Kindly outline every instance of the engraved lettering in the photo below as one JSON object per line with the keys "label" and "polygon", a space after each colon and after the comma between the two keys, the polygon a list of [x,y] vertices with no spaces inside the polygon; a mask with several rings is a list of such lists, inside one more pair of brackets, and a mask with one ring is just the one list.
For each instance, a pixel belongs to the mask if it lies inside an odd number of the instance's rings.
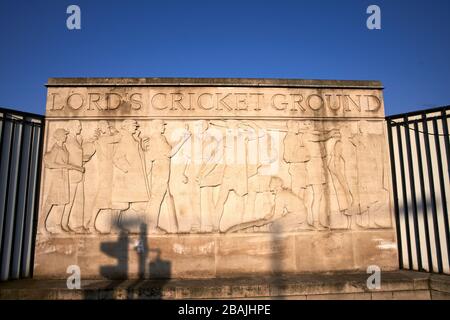
{"label": "engraved lettering", "polygon": [[[377,96],[373,95],[367,95],[367,111],[374,112],[378,111],[381,107],[381,101]],[[375,102],[376,104],[375,106],[371,106],[370,100],[371,102],[371,100]]]}
{"label": "engraved lettering", "polygon": [[52,104],[50,110],[61,110],[65,107],[63,105],[60,107],[59,108],[55,107],[55,99],[58,94],[59,93],[53,93],[51,94],[52,98],[51,97],[52,101]]}
{"label": "engraved lettering", "polygon": [[219,106],[222,105],[229,111],[233,110],[233,108],[224,100],[232,94],[230,93],[229,93],[225,95],[221,98],[219,100],[219,98],[221,94],[219,93],[216,94],[217,98],[217,105],[216,110],[222,110],[224,109]]}
{"label": "engraved lettering", "polygon": [[194,93],[188,93],[189,99],[189,105],[188,110],[195,110],[195,108],[192,102],[192,97],[196,94]]}
{"label": "engraved lettering", "polygon": [[93,92],[84,93],[72,91],[64,97],[59,93],[48,93],[47,105],[48,111],[56,111],[63,110],[66,106],[72,110],[80,110],[85,109],[93,114],[100,111],[125,109],[130,110],[141,110],[145,108],[150,108],[157,111],[168,110],[173,111],[173,115],[192,112],[192,116],[204,115],[204,111],[217,111],[219,116],[242,111],[256,113],[262,110],[266,112],[270,109],[273,115],[286,116],[309,114],[311,115],[320,110],[330,110],[336,115],[340,112],[350,113],[355,115],[362,112],[368,112],[375,114],[382,108],[383,104],[382,100],[377,92],[365,94],[339,91],[339,93],[332,91],[321,90],[315,91],[299,89],[286,89],[272,92],[266,97],[267,93],[257,92],[246,92],[244,88],[239,92],[232,92],[227,90],[216,89],[216,91],[186,92],[182,89],[170,92],[155,92],[150,95],[149,106],[144,101],[144,92],[122,91],[111,88],[112,93],[107,90],[97,89]]}
{"label": "engraved lettering", "polygon": [[[213,95],[209,93],[204,93],[200,95],[199,96],[197,100],[197,105],[202,109],[206,110],[210,110],[214,107],[213,104]],[[204,97],[209,97],[209,106],[206,106],[204,103]]]}
{"label": "engraved lettering", "polygon": [[260,98],[265,96],[264,95],[263,93],[251,93],[248,95],[252,96],[256,96],[256,102],[254,110],[256,111],[260,111],[261,110],[260,103],[260,101],[261,103]]}
{"label": "engraved lettering", "polygon": [[334,95],[328,94],[325,95],[327,102],[329,110],[330,109],[334,111],[336,111],[340,109],[341,107],[341,96],[343,95],[335,95],[335,99],[334,100],[335,102],[333,106],[332,97]]}
{"label": "engraved lettering", "polygon": [[101,98],[101,94],[97,93],[88,93],[89,99],[88,106],[88,110],[92,110],[95,109],[91,106],[93,105],[99,110],[103,110],[103,108],[99,105],[98,101],[99,102]]}
{"label": "engraved lettering", "polygon": [[301,104],[301,103],[303,100],[303,95],[299,94],[291,94],[292,100],[292,108],[289,110],[294,111],[302,110],[300,111],[306,111],[306,110]]}
{"label": "engraved lettering", "polygon": [[243,93],[237,93],[235,94],[236,98],[236,110],[243,110],[247,111],[249,106],[248,103],[247,98],[247,94]]}
{"label": "engraved lettering", "polygon": [[130,95],[130,99],[131,107],[132,109],[137,110],[141,109],[143,105],[142,100],[142,94],[140,93],[134,93]]}
{"label": "engraved lettering", "polygon": [[356,96],[358,100],[357,102],[349,95],[345,95],[347,102],[345,111],[351,111],[350,107],[350,103],[351,104],[356,107],[356,108],[360,113],[361,111],[361,95],[356,95]]}
{"label": "engraved lettering", "polygon": [[73,93],[69,95],[66,100],[66,105],[72,109],[77,110],[81,108],[84,104],[84,100],[83,96],[79,93]]}
{"label": "engraved lettering", "polygon": [[[307,106],[313,110],[316,111],[320,110],[324,105],[325,102],[324,101],[321,95],[315,94],[311,94],[313,95],[309,95],[307,99]],[[313,100],[315,100],[319,102],[318,106],[317,103],[312,103],[315,101],[310,101],[314,99],[312,98],[318,98]]]}
{"label": "engraved lettering", "polygon": [[179,93],[171,93],[172,99],[172,105],[170,109],[171,110],[177,110],[177,107],[174,105],[176,105],[182,110],[186,110],[184,106],[183,106],[181,102],[183,98],[183,94]]}
{"label": "engraved lettering", "polygon": [[[286,102],[286,95],[282,94],[274,94],[272,98],[272,107],[276,109],[277,110],[286,110],[287,106],[288,106],[288,102]],[[281,101],[277,98],[281,97],[284,99],[280,102],[278,101]]]}
{"label": "engraved lettering", "polygon": [[[151,100],[151,104],[154,109],[161,110],[168,108],[168,106],[169,105],[165,104],[166,100],[166,94],[164,93],[158,93],[154,95]],[[158,97],[163,97],[163,102],[160,102],[160,98]],[[158,103],[156,102],[159,101]]]}
{"label": "engraved lettering", "polygon": [[[107,109],[110,110],[114,110],[118,108],[121,104],[122,102],[121,98],[122,99],[121,95],[116,93],[108,93],[107,95],[106,93]],[[114,98],[115,96],[115,100]]]}

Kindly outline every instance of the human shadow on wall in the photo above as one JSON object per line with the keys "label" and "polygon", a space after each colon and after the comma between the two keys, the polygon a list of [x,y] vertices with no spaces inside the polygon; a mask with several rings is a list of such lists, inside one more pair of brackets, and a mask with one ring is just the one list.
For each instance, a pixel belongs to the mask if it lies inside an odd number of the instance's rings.
{"label": "human shadow on wall", "polygon": [[[285,299],[283,292],[285,288],[285,285],[283,281],[283,266],[282,257],[276,249],[272,254],[271,258],[271,262],[272,278],[270,282],[271,291],[275,294],[277,300],[281,300]],[[278,224],[274,223],[271,227],[271,241],[274,248],[278,247],[279,240],[278,235],[283,231]]]}
{"label": "human shadow on wall", "polygon": [[129,220],[126,225],[118,222],[116,226],[119,231],[117,241],[107,241],[100,243],[100,248],[101,254],[115,258],[118,262],[114,265],[103,265],[99,267],[99,273],[102,278],[108,280],[101,290],[105,298],[113,299],[117,298],[138,299],[162,299],[165,286],[171,280],[171,270],[172,266],[170,261],[162,259],[162,250],[156,245],[152,247],[152,243],[148,236],[147,229],[147,224],[135,219],[134,224],[139,223],[139,231],[137,235],[129,232],[127,226],[130,222]]}
{"label": "human shadow on wall", "polygon": [[148,244],[147,224],[143,223],[140,227],[139,239],[135,247],[138,257],[138,278],[131,287],[132,290],[128,290],[128,299],[141,298],[162,299],[165,285],[170,281],[171,275],[171,261],[161,259],[161,249],[155,246],[149,245]]}
{"label": "human shadow on wall", "polygon": [[120,228],[119,236],[117,241],[108,242],[104,242],[100,243],[100,251],[110,257],[113,257],[117,259],[117,265],[110,265],[100,266],[100,275],[107,279],[128,279],[128,260],[129,262],[128,252],[129,242],[130,242],[128,233],[124,228]]}

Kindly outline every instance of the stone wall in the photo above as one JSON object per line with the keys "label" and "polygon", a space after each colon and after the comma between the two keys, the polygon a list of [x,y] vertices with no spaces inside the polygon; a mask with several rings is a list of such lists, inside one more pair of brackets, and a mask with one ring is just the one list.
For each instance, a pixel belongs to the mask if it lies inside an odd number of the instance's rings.
{"label": "stone wall", "polygon": [[369,265],[376,265],[385,270],[395,270],[398,264],[390,195],[390,175],[381,83],[371,81],[256,80],[250,79],[50,79],[48,84],[47,115],[40,213],[36,246],[35,277],[64,278],[68,265],[78,265],[84,278],[194,278],[231,277],[246,274],[296,273],[321,271],[366,270]]}

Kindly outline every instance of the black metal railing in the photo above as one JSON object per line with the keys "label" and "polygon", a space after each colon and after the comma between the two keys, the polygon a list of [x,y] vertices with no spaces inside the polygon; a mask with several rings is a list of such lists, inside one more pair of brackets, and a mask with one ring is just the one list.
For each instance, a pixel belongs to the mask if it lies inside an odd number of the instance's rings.
{"label": "black metal railing", "polygon": [[[449,260],[450,256],[449,214],[450,200],[450,155],[449,128],[450,106],[386,117],[390,152],[394,206],[398,243],[400,269],[406,269],[450,274]],[[34,245],[39,205],[39,192],[45,118],[40,115],[14,111],[0,108],[0,281],[31,277],[33,272]]]}
{"label": "black metal railing", "polygon": [[31,277],[33,272],[33,263],[36,227],[39,203],[39,192],[44,126],[44,116],[0,108],[0,281]]}
{"label": "black metal railing", "polygon": [[386,117],[387,123],[391,164],[394,206],[397,232],[400,268],[405,269],[450,274],[449,260],[450,256],[449,214],[450,198],[450,155],[449,128],[450,106]]}

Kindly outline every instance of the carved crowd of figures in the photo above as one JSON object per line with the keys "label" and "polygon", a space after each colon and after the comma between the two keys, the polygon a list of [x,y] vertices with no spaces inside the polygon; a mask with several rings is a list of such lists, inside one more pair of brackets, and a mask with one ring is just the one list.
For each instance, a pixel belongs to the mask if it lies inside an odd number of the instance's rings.
{"label": "carved crowd of figures", "polygon": [[[369,133],[360,127],[355,134],[346,123],[332,129],[323,129],[313,120],[294,120],[261,127],[253,121],[235,120],[202,120],[186,123],[182,132],[174,142],[166,136],[166,122],[162,120],[149,120],[150,135],[142,136],[139,122],[128,119],[118,122],[118,126],[103,120],[96,123],[95,135],[85,140],[82,135],[83,127],[79,120],[69,120],[63,128],[57,128],[51,133],[54,142],[44,156],[45,182],[38,231],[44,234],[71,233],[109,233],[114,231],[114,224],[125,230],[134,220],[144,222],[148,227],[148,233],[179,233],[294,231],[329,230],[333,228],[333,217],[338,217],[341,222],[339,229],[352,229],[390,227],[388,207],[386,207],[388,191],[381,135]],[[284,178],[273,172],[266,174],[264,170],[278,161],[288,169]],[[97,162],[96,178],[87,184],[88,165],[93,159]],[[99,217],[103,213],[111,225],[105,229],[99,226]],[[282,133],[280,148],[276,148],[277,142],[268,132]],[[263,143],[268,149],[263,160],[260,150]],[[161,223],[162,207],[166,214],[166,224]],[[189,222],[187,227],[180,224],[183,219]],[[334,216],[330,198],[335,204]],[[234,160],[226,159],[230,154]]]}

